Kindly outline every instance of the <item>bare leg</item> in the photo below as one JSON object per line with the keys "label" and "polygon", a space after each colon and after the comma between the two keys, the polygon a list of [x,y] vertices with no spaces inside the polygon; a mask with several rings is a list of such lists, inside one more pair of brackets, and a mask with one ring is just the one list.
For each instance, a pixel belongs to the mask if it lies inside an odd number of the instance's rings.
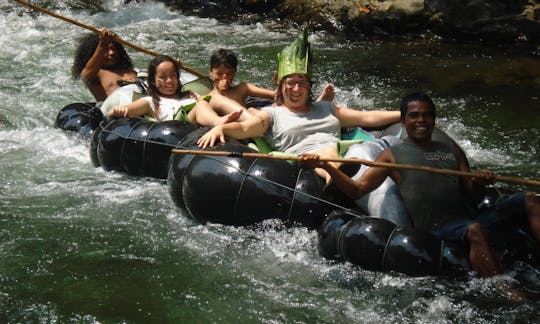
{"label": "bare leg", "polygon": [[[322,158],[338,158],[339,156],[337,149],[337,147],[333,146],[334,147],[329,147],[322,150],[316,153]],[[321,177],[325,180],[326,186],[328,186],[331,182],[331,177],[326,170],[325,170],[321,168],[314,168],[315,172]],[[336,162],[331,162],[329,163],[335,167],[335,168],[339,168],[341,164],[342,163]]]}
{"label": "bare leg", "polygon": [[527,192],[525,198],[525,203],[527,211],[529,223],[532,234],[539,243],[540,241],[540,197],[533,192]]}
{"label": "bare leg", "polygon": [[335,93],[333,84],[329,83],[327,83],[319,96],[316,101],[333,101],[335,96]]}
{"label": "bare leg", "polygon": [[242,121],[247,119],[253,115],[253,113],[248,111],[244,106],[236,101],[218,93],[214,93],[209,103],[210,107],[220,116],[224,116],[228,115],[232,113],[237,114],[239,110],[245,111],[239,115],[238,121]]}
{"label": "bare leg", "polygon": [[502,273],[500,269],[499,263],[493,251],[488,243],[486,235],[482,227],[479,223],[473,223],[468,226],[467,231],[467,240],[469,241],[470,247],[469,260],[472,267],[479,275],[486,277],[494,276]]}
{"label": "bare leg", "polygon": [[232,122],[238,120],[244,111],[243,109],[239,109],[235,111],[229,113],[223,116],[219,116],[210,106],[206,101],[201,101],[188,113],[188,118],[191,123],[196,124],[200,126],[215,126],[223,124]]}

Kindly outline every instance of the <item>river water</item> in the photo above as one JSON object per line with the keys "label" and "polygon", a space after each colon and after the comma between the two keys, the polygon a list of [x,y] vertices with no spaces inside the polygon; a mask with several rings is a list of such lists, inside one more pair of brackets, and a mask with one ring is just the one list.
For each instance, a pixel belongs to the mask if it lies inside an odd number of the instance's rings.
{"label": "river water", "polygon": [[[539,320],[540,272],[521,263],[498,278],[482,279],[471,274],[458,279],[430,277],[413,278],[397,274],[367,271],[347,264],[330,262],[317,255],[317,233],[303,228],[283,228],[272,222],[256,230],[218,225],[199,225],[182,216],[172,203],[164,181],[109,172],[91,166],[87,144],[52,127],[57,113],[66,104],[93,100],[81,82],[69,78],[76,39],[86,31],[72,24],[22,8],[13,1],[0,0],[0,72],[0,322],[262,322],[266,323],[349,322],[442,322],[521,322]],[[405,39],[350,41],[322,32],[309,36],[317,59],[315,67],[316,93],[327,80],[336,86],[336,101],[349,107],[397,109],[400,97],[413,90],[425,90],[435,99],[440,114],[439,125],[464,148],[474,167],[490,167],[499,174],[540,179],[540,53],[512,46],[500,47],[444,41],[428,36]],[[240,61],[238,77],[270,88],[276,53],[295,38],[297,30],[271,28],[264,24],[249,25],[223,24],[211,19],[186,16],[153,2],[109,2],[105,13],[57,2],[41,1],[57,12],[89,25],[112,28],[123,38],[154,51],[179,56],[186,65],[205,71],[211,51],[222,46],[237,51]],[[511,303],[501,285],[514,285],[530,296],[527,301]],[[151,57],[128,49],[136,66],[144,68]]]}

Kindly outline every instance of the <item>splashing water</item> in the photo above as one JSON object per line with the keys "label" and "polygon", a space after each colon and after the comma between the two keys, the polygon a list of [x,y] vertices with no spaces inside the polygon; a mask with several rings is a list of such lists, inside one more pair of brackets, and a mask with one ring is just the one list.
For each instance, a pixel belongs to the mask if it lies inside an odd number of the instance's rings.
{"label": "splashing water", "polygon": [[[70,79],[70,68],[77,39],[86,31],[56,19],[24,9],[13,2],[0,0],[1,15],[0,56],[0,213],[0,322],[115,322],[132,321],[177,322],[184,321],[223,322],[456,322],[531,321],[539,317],[540,272],[525,265],[499,278],[487,280],[472,276],[458,279],[425,277],[411,278],[402,275],[371,272],[346,264],[330,262],[317,255],[317,233],[301,228],[285,229],[279,222],[269,221],[255,229],[196,224],[179,214],[173,206],[164,181],[126,176],[92,167],[86,144],[52,127],[58,110],[69,103],[93,101],[80,81]],[[338,103],[362,109],[398,108],[400,97],[413,90],[424,89],[432,95],[440,111],[439,126],[457,140],[475,165],[518,176],[539,178],[540,121],[538,110],[538,85],[533,82],[513,86],[513,76],[498,69],[496,75],[490,74],[490,66],[514,67],[535,57],[534,53],[431,40],[348,41],[325,33],[315,33],[310,39],[318,59],[315,70],[316,92],[327,82],[335,83]],[[271,88],[276,53],[296,36],[297,30],[273,31],[263,23],[248,26],[221,23],[213,19],[186,16],[154,1],[107,1],[102,12],[44,0],[42,4],[54,4],[58,13],[93,26],[111,28],[125,39],[158,52],[176,55],[187,65],[206,72],[211,51],[223,47],[237,51],[240,63],[237,78]],[[524,303],[511,304],[498,286],[518,278],[532,298]],[[136,66],[145,68],[150,56],[127,49]]]}

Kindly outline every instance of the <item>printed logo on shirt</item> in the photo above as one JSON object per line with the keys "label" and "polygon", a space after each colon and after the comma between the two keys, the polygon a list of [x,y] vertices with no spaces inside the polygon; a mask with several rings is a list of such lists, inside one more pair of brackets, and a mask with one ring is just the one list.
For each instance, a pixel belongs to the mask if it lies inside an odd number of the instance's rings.
{"label": "printed logo on shirt", "polygon": [[426,160],[429,161],[454,161],[456,160],[455,155],[451,153],[437,152],[425,152],[424,155]]}

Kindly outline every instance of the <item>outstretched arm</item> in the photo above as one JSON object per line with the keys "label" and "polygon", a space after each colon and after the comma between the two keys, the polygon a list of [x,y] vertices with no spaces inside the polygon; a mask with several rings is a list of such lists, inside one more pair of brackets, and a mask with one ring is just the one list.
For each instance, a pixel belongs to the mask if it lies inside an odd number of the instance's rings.
{"label": "outstretched arm", "polygon": [[141,98],[129,104],[120,106],[113,107],[107,114],[110,117],[126,117],[130,116],[153,115],[153,110],[145,99]]}
{"label": "outstretched arm", "polygon": [[[249,96],[268,99],[272,99],[273,100],[275,95],[275,91],[273,90],[263,88],[251,83],[243,83],[246,90],[245,91],[246,97]],[[242,85],[242,83],[238,85]]]}
{"label": "outstretched arm", "polygon": [[[327,171],[338,188],[351,198],[356,200],[379,187],[385,180],[387,176],[391,176],[397,183],[400,174],[387,168],[373,167],[369,168],[359,179],[353,180],[339,169],[334,167],[331,163],[319,160],[319,156],[315,154],[304,154],[300,156],[299,163],[302,165],[317,168],[321,168]],[[376,160],[378,162],[387,162],[394,163],[393,154],[387,149],[382,152]]]}
{"label": "outstretched arm", "polygon": [[367,111],[363,111],[352,109],[337,105],[334,105],[334,111],[335,115],[339,120],[342,127],[351,127],[356,126],[369,128],[385,126],[400,121],[400,111],[387,111],[381,110]]}
{"label": "outstretched arm", "polygon": [[225,143],[225,136],[237,139],[241,139],[259,137],[265,133],[269,126],[269,116],[267,112],[263,111],[258,111],[256,114],[241,122],[234,122],[216,126],[202,136],[197,142],[198,146],[202,148],[211,147],[219,140],[221,143]]}

